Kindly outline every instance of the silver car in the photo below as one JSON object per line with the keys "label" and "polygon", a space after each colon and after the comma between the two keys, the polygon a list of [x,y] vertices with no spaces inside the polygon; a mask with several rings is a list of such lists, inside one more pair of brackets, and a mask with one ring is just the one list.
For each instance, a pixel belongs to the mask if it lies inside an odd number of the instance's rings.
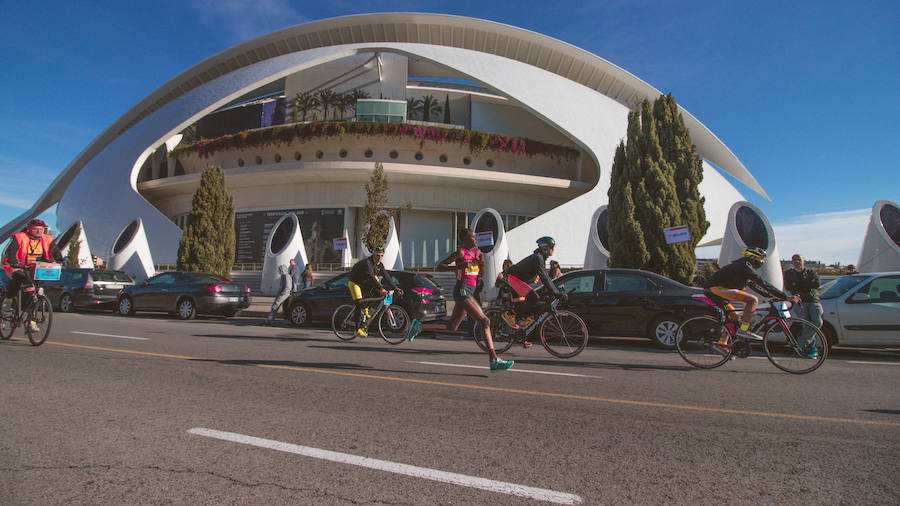
{"label": "silver car", "polygon": [[828,282],[819,289],[823,313],[823,332],[832,344],[855,346],[900,346],[900,272],[884,272],[843,276]]}

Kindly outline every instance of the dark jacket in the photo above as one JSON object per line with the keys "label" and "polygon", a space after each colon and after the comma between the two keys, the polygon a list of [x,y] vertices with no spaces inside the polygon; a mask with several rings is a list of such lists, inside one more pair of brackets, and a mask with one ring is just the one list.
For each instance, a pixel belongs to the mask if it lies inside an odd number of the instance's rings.
{"label": "dark jacket", "polygon": [[[386,289],[382,284],[382,282],[389,287],[390,291],[397,289],[382,263],[376,263],[373,255],[357,262],[352,268],[350,272],[349,280],[358,285],[365,290],[369,291],[374,290],[382,290]],[[378,279],[378,275],[383,279],[381,283]]]}
{"label": "dark jacket", "polygon": [[817,290],[820,286],[820,281],[816,272],[810,269],[805,269],[799,272],[794,269],[789,269],[784,272],[784,285],[786,290],[793,294],[799,295],[803,303],[812,302],[819,302],[819,295]]}
{"label": "dark jacket", "polygon": [[771,285],[758,276],[751,266],[748,258],[739,258],[715,272],[706,283],[705,288],[709,288],[714,286],[733,289],[742,290],[749,286],[754,290],[766,296],[785,300],[789,298],[785,293]]}
{"label": "dark jacket", "polygon": [[530,284],[537,276],[548,290],[558,297],[561,293],[553,283],[546,270],[545,265],[546,259],[539,250],[509,268],[508,273],[518,279]]}

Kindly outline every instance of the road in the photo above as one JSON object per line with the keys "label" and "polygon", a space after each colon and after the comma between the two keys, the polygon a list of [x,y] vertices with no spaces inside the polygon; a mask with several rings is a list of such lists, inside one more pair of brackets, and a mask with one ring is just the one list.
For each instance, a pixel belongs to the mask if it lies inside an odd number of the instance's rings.
{"label": "road", "polygon": [[14,341],[0,343],[0,416],[4,422],[0,447],[0,504],[136,503],[403,504],[644,503],[898,503],[900,496],[900,354],[893,352],[837,352],[819,371],[799,377],[778,371],[759,354],[712,371],[691,369],[677,354],[656,350],[639,341],[604,339],[569,361],[554,359],[539,347],[509,351],[518,364],[508,372],[489,373],[487,358],[471,341],[424,338],[394,346],[375,338],[342,343],[325,329],[267,328],[250,318],[174,321],[162,316],[123,317],[99,313],[57,315],[47,344],[31,348],[18,330]]}

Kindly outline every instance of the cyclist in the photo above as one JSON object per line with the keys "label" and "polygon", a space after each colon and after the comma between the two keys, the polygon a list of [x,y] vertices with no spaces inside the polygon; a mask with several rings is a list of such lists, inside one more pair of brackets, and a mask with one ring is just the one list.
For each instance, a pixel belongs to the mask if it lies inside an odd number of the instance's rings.
{"label": "cyclist", "polygon": [[368,307],[364,300],[366,295],[371,296],[376,292],[383,296],[388,292],[384,285],[402,295],[403,291],[396,286],[382,263],[384,252],[383,247],[376,247],[370,256],[357,262],[351,269],[348,284],[349,290],[356,309],[356,335],[360,337],[367,337],[367,332],[362,323],[363,317],[368,315]]}
{"label": "cyclist", "polygon": [[[21,292],[28,294],[22,301],[22,310],[27,313],[35,299],[33,282],[29,271],[37,261],[55,262],[62,262],[63,258],[57,246],[52,237],[44,232],[47,225],[42,219],[32,219],[27,225],[25,231],[14,234],[10,239],[8,246],[2,260],[3,267],[10,280],[7,287],[7,294],[11,299]],[[32,331],[36,332],[40,330],[35,322],[30,321],[29,325]]]}
{"label": "cyclist", "polygon": [[453,296],[455,304],[451,318],[447,323],[435,323],[424,325],[417,320],[413,320],[407,337],[410,342],[423,330],[438,331],[443,330],[456,331],[466,314],[475,321],[480,323],[485,335],[490,361],[490,371],[497,371],[506,370],[514,365],[514,361],[506,361],[499,358],[495,352],[489,321],[475,297],[479,277],[483,275],[483,255],[477,247],[477,241],[475,233],[472,229],[464,229],[459,232],[458,237],[461,247],[439,263],[437,270],[455,270],[457,279],[453,292]]}
{"label": "cyclist", "polygon": [[547,259],[554,254],[555,240],[551,237],[545,236],[536,240],[537,247],[532,254],[509,268],[506,277],[506,284],[520,297],[525,299],[513,310],[507,311],[502,315],[507,324],[514,328],[520,328],[516,321],[517,317],[525,319],[524,324],[526,326],[531,323],[531,318],[540,305],[540,300],[528,282],[532,280],[540,280],[548,292],[565,302],[568,298],[566,294],[559,291],[552,281],[545,267]]}
{"label": "cyclist", "polygon": [[[739,337],[752,340],[763,341],[762,337],[749,331],[749,327],[752,316],[758,305],[757,297],[743,290],[749,285],[758,292],[770,297],[797,302],[801,299],[796,296],[789,296],[768,283],[758,276],[754,270],[759,268],[765,263],[767,256],[765,251],[758,247],[748,247],[742,251],[742,257],[721,268],[712,275],[705,285],[706,290],[723,299],[744,302],[744,307],[739,328],[736,333]],[[728,341],[728,334],[724,333],[716,345],[718,352],[725,354],[729,352],[731,345]],[[737,319],[733,306],[728,302],[725,308],[730,319]]]}

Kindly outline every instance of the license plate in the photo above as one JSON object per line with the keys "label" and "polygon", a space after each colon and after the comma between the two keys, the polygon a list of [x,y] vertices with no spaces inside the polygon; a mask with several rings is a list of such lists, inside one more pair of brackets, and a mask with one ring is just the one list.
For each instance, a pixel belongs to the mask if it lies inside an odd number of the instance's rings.
{"label": "license plate", "polygon": [[240,302],[241,298],[242,297],[228,297],[227,300],[229,302]]}

